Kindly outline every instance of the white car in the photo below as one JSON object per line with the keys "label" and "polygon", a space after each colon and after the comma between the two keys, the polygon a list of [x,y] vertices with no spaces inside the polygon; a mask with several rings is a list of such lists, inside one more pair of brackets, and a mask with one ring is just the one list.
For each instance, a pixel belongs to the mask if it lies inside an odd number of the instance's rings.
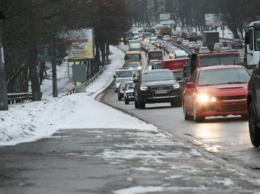
{"label": "white car", "polygon": [[164,35],[163,38],[163,40],[168,41],[169,41],[171,37],[169,36],[171,35]]}

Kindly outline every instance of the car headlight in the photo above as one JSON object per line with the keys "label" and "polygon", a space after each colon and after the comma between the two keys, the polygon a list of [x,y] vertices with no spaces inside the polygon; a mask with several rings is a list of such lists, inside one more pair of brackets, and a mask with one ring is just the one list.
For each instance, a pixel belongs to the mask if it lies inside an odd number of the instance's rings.
{"label": "car headlight", "polygon": [[199,103],[203,103],[216,102],[216,97],[210,96],[206,94],[200,94],[198,95],[197,96],[197,100]]}
{"label": "car headlight", "polygon": [[144,91],[148,89],[148,87],[147,86],[142,84],[141,86],[140,84],[140,90]]}
{"label": "car headlight", "polygon": [[140,66],[138,66],[138,70],[141,70],[143,68]]}
{"label": "car headlight", "polygon": [[120,83],[118,82],[115,83],[115,84],[117,88],[119,87]]}
{"label": "car headlight", "polygon": [[173,83],[173,88],[176,89],[180,88],[180,84],[178,82],[174,84]]}

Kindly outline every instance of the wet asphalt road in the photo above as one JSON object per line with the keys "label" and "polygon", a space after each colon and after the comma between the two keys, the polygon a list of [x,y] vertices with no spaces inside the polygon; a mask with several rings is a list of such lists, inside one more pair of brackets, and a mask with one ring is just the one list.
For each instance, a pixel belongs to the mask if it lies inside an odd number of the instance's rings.
{"label": "wet asphalt road", "polygon": [[150,131],[119,129],[71,129],[58,132],[51,137],[34,142],[4,147],[0,148],[0,194],[75,194],[80,193],[97,194],[101,193],[122,194],[155,193],[194,193],[198,194],[203,193],[222,193],[226,194],[243,193],[255,193],[260,192],[260,177],[252,171],[248,169],[244,169],[220,159],[195,147],[187,142],[162,131]]}

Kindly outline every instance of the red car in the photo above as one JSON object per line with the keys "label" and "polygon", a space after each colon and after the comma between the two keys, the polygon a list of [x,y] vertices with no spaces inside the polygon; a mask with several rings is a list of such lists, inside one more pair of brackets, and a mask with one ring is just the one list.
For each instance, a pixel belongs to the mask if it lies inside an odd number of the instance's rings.
{"label": "red car", "polygon": [[189,80],[185,85],[185,88],[182,94],[183,100],[183,111],[185,120],[193,120],[197,122],[201,122],[205,120],[205,117],[214,116],[240,115],[244,118],[247,118],[247,85],[250,78],[250,74],[247,69],[242,66],[236,65],[217,65],[219,66],[214,66],[198,68],[194,71]]}

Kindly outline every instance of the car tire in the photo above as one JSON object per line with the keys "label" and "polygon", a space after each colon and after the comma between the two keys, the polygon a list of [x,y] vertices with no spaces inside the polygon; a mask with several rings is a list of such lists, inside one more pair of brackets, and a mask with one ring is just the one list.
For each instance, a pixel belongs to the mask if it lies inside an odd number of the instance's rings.
{"label": "car tire", "polygon": [[121,98],[119,94],[118,97],[118,101],[121,101]]}
{"label": "car tire", "polygon": [[138,108],[141,109],[145,109],[145,102],[139,100],[138,103]]}
{"label": "car tire", "polygon": [[135,108],[139,108],[138,103],[137,99],[136,101],[135,99]]}
{"label": "car tire", "polygon": [[248,117],[249,131],[251,142],[254,147],[259,147],[260,145],[260,129],[257,125],[256,111],[255,110],[254,106],[253,101],[251,101],[248,108]]}
{"label": "car tire", "polygon": [[183,110],[184,118],[186,121],[191,120],[191,115],[190,117],[187,113],[187,111],[183,103]]}
{"label": "car tire", "polygon": [[125,99],[125,104],[129,104],[129,101]]}
{"label": "car tire", "polygon": [[205,119],[205,117],[201,117],[203,116],[199,117],[197,115],[197,109],[195,103],[193,106],[193,120],[196,122],[203,122]]}

